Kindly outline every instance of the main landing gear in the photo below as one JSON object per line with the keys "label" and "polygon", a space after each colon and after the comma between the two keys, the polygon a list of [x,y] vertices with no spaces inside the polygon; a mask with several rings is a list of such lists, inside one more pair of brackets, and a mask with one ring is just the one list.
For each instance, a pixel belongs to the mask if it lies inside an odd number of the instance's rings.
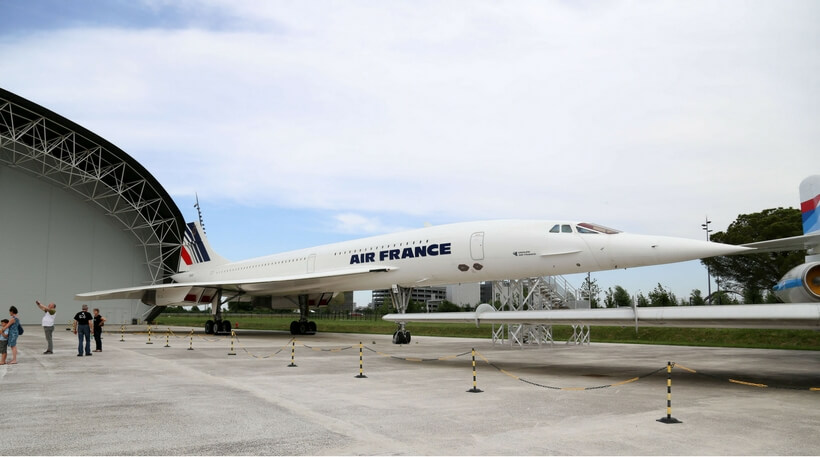
{"label": "main landing gear", "polygon": [[[212,302],[212,307],[215,311],[212,319],[210,319],[205,323],[204,330],[206,334],[231,334],[231,322],[228,320],[222,320],[222,314],[221,307],[223,303],[222,298],[222,292],[220,288],[217,292]],[[237,294],[224,301],[227,302],[239,295]]]}
{"label": "main landing gear", "polygon": [[[310,300],[308,295],[303,294],[298,296],[298,300],[300,315],[299,321],[292,321],[290,325],[290,333],[293,335],[314,335],[317,331],[317,326],[315,322],[308,320]],[[324,297],[327,294],[322,294],[319,298],[319,304],[327,303],[332,297],[332,293],[329,298]]]}
{"label": "main landing gear", "polygon": [[230,334],[231,330],[231,322],[228,320],[208,320],[205,324],[205,334]]}
{"label": "main landing gear", "polygon": [[[412,288],[401,287],[397,285],[393,285],[391,291],[391,297],[394,305],[400,314],[405,314],[410,300]],[[411,334],[405,327],[406,323],[404,322],[397,323],[397,328],[393,335],[392,342],[395,344],[409,344],[411,340]]]}

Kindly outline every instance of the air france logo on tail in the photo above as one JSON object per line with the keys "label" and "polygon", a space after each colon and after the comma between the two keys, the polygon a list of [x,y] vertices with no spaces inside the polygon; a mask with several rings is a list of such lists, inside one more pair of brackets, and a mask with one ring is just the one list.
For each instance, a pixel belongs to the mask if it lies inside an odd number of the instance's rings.
{"label": "air france logo on tail", "polygon": [[194,223],[187,223],[187,227],[185,232],[183,245],[181,251],[182,260],[189,266],[195,263],[207,262],[211,260],[203,241]]}

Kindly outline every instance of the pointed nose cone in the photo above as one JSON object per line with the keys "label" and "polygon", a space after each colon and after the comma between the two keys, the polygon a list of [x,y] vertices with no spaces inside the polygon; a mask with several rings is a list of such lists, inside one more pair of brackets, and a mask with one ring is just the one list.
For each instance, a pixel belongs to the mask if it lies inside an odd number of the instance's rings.
{"label": "pointed nose cone", "polygon": [[754,249],[749,248],[718,243],[695,240],[669,237],[657,237],[657,243],[652,245],[652,249],[657,250],[657,257],[664,259],[671,259],[669,262],[692,260],[718,256],[737,254]]}
{"label": "pointed nose cone", "polygon": [[716,256],[736,254],[750,250],[750,248],[682,238],[640,235],[623,233],[612,236],[609,246],[610,261],[619,268],[664,264],[694,260]]}

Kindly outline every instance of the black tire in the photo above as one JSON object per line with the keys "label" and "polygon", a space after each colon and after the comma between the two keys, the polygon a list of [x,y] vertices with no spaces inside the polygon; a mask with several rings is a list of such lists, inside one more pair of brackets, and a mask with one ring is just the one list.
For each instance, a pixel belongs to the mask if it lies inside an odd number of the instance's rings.
{"label": "black tire", "polygon": [[411,340],[411,335],[409,331],[404,331],[403,340],[404,340],[404,344],[409,344]]}
{"label": "black tire", "polygon": [[207,320],[205,323],[205,333],[208,334],[214,334],[215,328],[214,330],[215,322],[211,320]]}
{"label": "black tire", "polygon": [[302,322],[298,322],[298,327],[299,333],[300,335],[304,335],[307,334],[308,324],[307,322],[301,321]]}
{"label": "black tire", "polygon": [[394,332],[392,339],[393,344],[402,344],[400,341],[400,332],[396,331],[397,332]]}
{"label": "black tire", "polygon": [[231,332],[231,322],[227,320],[223,320],[222,323],[221,327],[222,331],[228,334],[232,333]]}
{"label": "black tire", "polygon": [[293,335],[298,335],[299,333],[299,325],[298,321],[292,321],[290,325],[290,333]]}
{"label": "black tire", "polygon": [[311,334],[315,334],[317,331],[317,325],[314,321],[310,321],[309,323],[308,321],[308,330]]}

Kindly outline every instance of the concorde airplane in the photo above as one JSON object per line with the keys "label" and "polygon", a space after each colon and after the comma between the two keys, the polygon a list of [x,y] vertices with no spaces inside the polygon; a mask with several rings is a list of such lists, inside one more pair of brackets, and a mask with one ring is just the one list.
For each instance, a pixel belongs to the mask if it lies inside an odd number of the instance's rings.
{"label": "concorde airplane", "polygon": [[[205,324],[206,333],[230,331],[230,322],[222,319],[220,305],[226,301],[256,297],[270,297],[271,308],[300,309],[300,319],[291,322],[291,334],[310,334],[316,332],[316,324],[308,319],[309,307],[326,305],[336,293],[352,290],[391,289],[399,314],[384,316],[398,323],[393,342],[406,344],[411,339],[404,323],[436,317],[451,321],[464,319],[485,322],[490,305],[480,306],[475,313],[458,313],[458,319],[443,313],[432,315],[405,314],[412,287],[419,287],[556,275],[655,265],[754,251],[753,247],[734,246],[689,239],[624,233],[593,223],[570,221],[498,220],[449,224],[331,244],[231,263],[213,251],[199,223],[188,223],[185,234],[179,271],[168,283],[77,294],[76,300],[137,299],[153,307],[148,315],[155,316],[167,306],[186,306],[211,303],[216,315]],[[530,322],[533,316],[493,310],[494,316],[504,316],[505,322]],[[811,325],[816,326],[818,321],[816,312]]]}
{"label": "concorde airplane", "polygon": [[627,326],[710,327],[721,328],[800,328],[820,330],[820,243],[820,225],[818,207],[820,203],[820,175],[814,175],[803,180],[800,185],[801,210],[804,235],[782,239],[752,243],[742,246],[752,250],[744,253],[759,253],[792,250],[807,250],[806,262],[789,271],[774,287],[775,294],[785,303],[761,305],[687,306],[585,310],[548,310],[498,311],[489,304],[482,304],[472,313],[392,314],[384,316],[385,320],[403,323],[412,322],[458,322],[508,324],[512,323]]}

